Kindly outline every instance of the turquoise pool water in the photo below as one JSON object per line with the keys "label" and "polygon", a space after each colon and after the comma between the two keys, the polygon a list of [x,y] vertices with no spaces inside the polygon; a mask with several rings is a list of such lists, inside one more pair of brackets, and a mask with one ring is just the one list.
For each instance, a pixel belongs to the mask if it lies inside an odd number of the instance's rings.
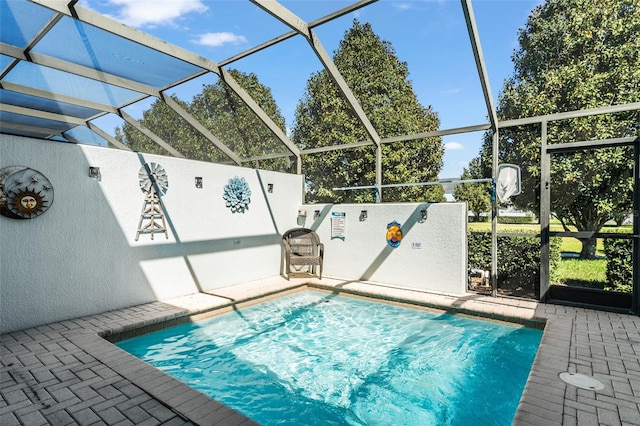
{"label": "turquoise pool water", "polygon": [[415,309],[315,291],[302,291],[197,322],[168,329],[120,342],[118,346],[263,425],[511,425],[542,334],[540,330]]}

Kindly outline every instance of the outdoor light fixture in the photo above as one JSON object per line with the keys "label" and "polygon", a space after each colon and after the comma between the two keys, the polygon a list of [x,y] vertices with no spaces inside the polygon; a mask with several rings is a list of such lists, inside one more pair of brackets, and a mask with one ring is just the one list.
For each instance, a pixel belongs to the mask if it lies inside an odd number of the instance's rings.
{"label": "outdoor light fixture", "polygon": [[362,210],[359,217],[360,221],[363,221],[367,219],[368,218],[368,214],[367,210]]}
{"label": "outdoor light fixture", "polygon": [[93,179],[95,179],[99,181],[101,180],[101,176],[99,167],[89,167],[89,177]]}
{"label": "outdoor light fixture", "polygon": [[427,220],[428,213],[426,209],[422,209],[421,211],[420,209],[420,214],[421,220],[419,221],[423,222]]}
{"label": "outdoor light fixture", "polygon": [[203,178],[201,177],[195,177],[195,184],[196,188],[202,188],[203,186]]}
{"label": "outdoor light fixture", "polygon": [[302,208],[298,208],[297,222],[298,226],[304,226],[304,225],[306,221],[307,213],[306,209]]}
{"label": "outdoor light fixture", "polygon": [[272,183],[268,183],[267,186],[267,190],[269,193],[273,193],[273,185]]}

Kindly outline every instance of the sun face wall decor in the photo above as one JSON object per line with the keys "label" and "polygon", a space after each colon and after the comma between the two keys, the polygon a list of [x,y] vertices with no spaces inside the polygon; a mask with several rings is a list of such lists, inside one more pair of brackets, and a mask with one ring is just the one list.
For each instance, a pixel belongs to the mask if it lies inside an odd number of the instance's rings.
{"label": "sun face wall decor", "polygon": [[389,246],[396,248],[399,246],[402,240],[403,236],[400,223],[393,221],[387,225],[386,239]]}
{"label": "sun face wall decor", "polygon": [[243,213],[248,210],[248,206],[251,201],[251,191],[245,179],[237,177],[237,176],[229,180],[228,184],[224,188],[224,193],[223,197],[226,201],[226,207],[230,208],[233,213]]}
{"label": "sun face wall decor", "polygon": [[17,219],[32,219],[42,214],[52,205],[54,192],[52,184],[43,174],[36,170],[23,166],[11,166],[0,169],[0,214],[6,217]]}

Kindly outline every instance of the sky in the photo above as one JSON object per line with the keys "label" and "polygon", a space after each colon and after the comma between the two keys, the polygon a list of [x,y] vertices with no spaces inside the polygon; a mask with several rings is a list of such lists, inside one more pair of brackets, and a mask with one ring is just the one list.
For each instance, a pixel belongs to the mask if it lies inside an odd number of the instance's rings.
{"label": "sky", "polygon": [[[426,107],[430,105],[440,118],[440,130],[488,123],[488,114],[466,27],[461,3],[457,0],[381,0],[314,29],[322,46],[331,56],[355,18],[361,23],[370,23],[375,33],[392,45],[399,60],[406,62],[410,73],[409,77],[419,102]],[[81,0],[80,5],[214,61],[220,62],[290,31],[290,28],[247,0]],[[322,66],[304,38],[298,36],[232,63],[226,67],[255,73],[262,84],[271,88],[272,94],[288,125],[293,124],[296,105],[304,95],[307,81],[312,74],[321,70]],[[473,0],[471,4],[478,30],[482,52],[486,63],[492,97],[495,104],[505,79],[513,74],[512,54],[518,46],[518,30],[523,28],[531,11],[542,0]],[[471,159],[478,155],[483,132],[444,136],[445,151],[444,165],[439,178],[458,178]],[[308,23],[355,3],[347,0],[281,0],[280,4]],[[200,91],[203,85],[215,83],[215,76],[209,76],[186,83],[169,92],[188,102]],[[129,106],[126,112],[135,117],[140,117],[143,110],[149,107],[151,101]],[[112,117],[95,123],[108,131],[119,125]]]}

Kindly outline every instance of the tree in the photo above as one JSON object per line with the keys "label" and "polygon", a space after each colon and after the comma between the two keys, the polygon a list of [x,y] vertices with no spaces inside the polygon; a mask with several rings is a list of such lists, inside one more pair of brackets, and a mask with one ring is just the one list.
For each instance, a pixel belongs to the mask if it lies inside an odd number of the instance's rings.
{"label": "tree", "polygon": [[[473,212],[476,223],[480,221],[481,213],[487,212],[491,210],[491,185],[488,183],[465,183],[456,185],[453,194],[456,201],[466,201],[468,206],[468,210]],[[480,157],[475,157],[469,164],[469,168],[464,168],[462,173],[461,180],[478,179],[483,178],[480,160]]]}
{"label": "tree", "polygon": [[[287,148],[277,139],[263,122],[249,109],[235,92],[224,82],[220,80],[216,84],[205,86],[202,92],[194,97],[189,110],[206,127],[241,158],[248,158],[287,152]],[[260,83],[255,73],[246,74],[236,70],[229,70],[232,76],[276,124],[284,133],[285,129],[285,120],[273,98],[270,89]],[[289,158],[277,158],[270,160],[265,160],[254,163],[255,167],[272,170],[283,171],[290,171],[291,165]]]}
{"label": "tree", "polygon": [[[188,124],[182,119],[162,101],[156,100],[149,109],[143,112],[143,116],[140,120],[141,124],[169,144],[179,152],[186,156],[189,149],[190,139],[186,132]],[[134,151],[165,155],[169,154],[166,150],[139,131],[132,125],[125,122],[122,128],[116,128],[116,138],[125,144]],[[186,108],[187,104],[173,97],[183,108]]]}
{"label": "tree", "polygon": [[[398,60],[390,43],[379,38],[368,23],[362,24],[355,20],[334,54],[334,63],[380,136],[387,137],[419,133],[436,130],[439,126],[438,116],[431,108],[420,105],[411,85],[407,64]],[[300,148],[306,149],[352,143],[369,140],[366,131],[339,92],[325,69],[309,77],[304,96],[296,108],[292,139]],[[303,157],[303,169],[306,175],[307,202],[373,202],[375,195],[374,191],[333,191],[334,187],[366,186],[375,184],[375,146],[366,146],[341,150],[335,150]],[[442,166],[443,148],[441,138],[427,138],[408,142],[382,145],[383,184],[435,181]],[[441,186],[413,186],[407,187],[384,189],[384,201],[444,200]]]}
{"label": "tree", "polygon": [[[512,58],[515,68],[513,76],[505,81],[498,103],[498,117],[503,120],[635,102],[640,101],[640,0],[583,1],[579,0],[548,0],[535,8],[519,35],[519,46]],[[605,223],[621,211],[628,211],[631,207],[633,161],[630,148],[620,147],[553,156],[551,167],[551,210],[566,228],[573,227],[579,231],[598,232]],[[523,187],[528,190],[513,199],[515,205],[524,210],[538,211],[540,188],[540,129],[534,125],[500,129],[499,161],[521,165]],[[633,111],[579,118],[549,123],[548,143],[596,140],[637,135],[640,130],[640,113]],[[595,254],[595,238],[583,238],[581,258],[593,258]],[[490,135],[485,136],[482,156],[486,161],[491,155]]]}
{"label": "tree", "polygon": [[[219,80],[216,84],[203,86],[202,92],[194,96],[192,103],[186,103],[172,96],[175,101],[216,137],[241,158],[257,157],[270,154],[286,152],[286,148],[276,138],[266,126],[223,81]],[[149,109],[143,112],[141,123],[186,157],[192,159],[226,163],[231,161],[227,155],[197,131],[161,100],[156,100]],[[229,70],[230,74],[284,132],[285,121],[272,96],[270,89],[262,85],[255,74],[246,74],[236,70]],[[116,138],[129,146],[132,150],[167,155],[166,151],[126,122],[122,128],[116,128]],[[257,167],[271,170],[290,171],[291,165],[288,158],[278,158],[252,163]]]}

